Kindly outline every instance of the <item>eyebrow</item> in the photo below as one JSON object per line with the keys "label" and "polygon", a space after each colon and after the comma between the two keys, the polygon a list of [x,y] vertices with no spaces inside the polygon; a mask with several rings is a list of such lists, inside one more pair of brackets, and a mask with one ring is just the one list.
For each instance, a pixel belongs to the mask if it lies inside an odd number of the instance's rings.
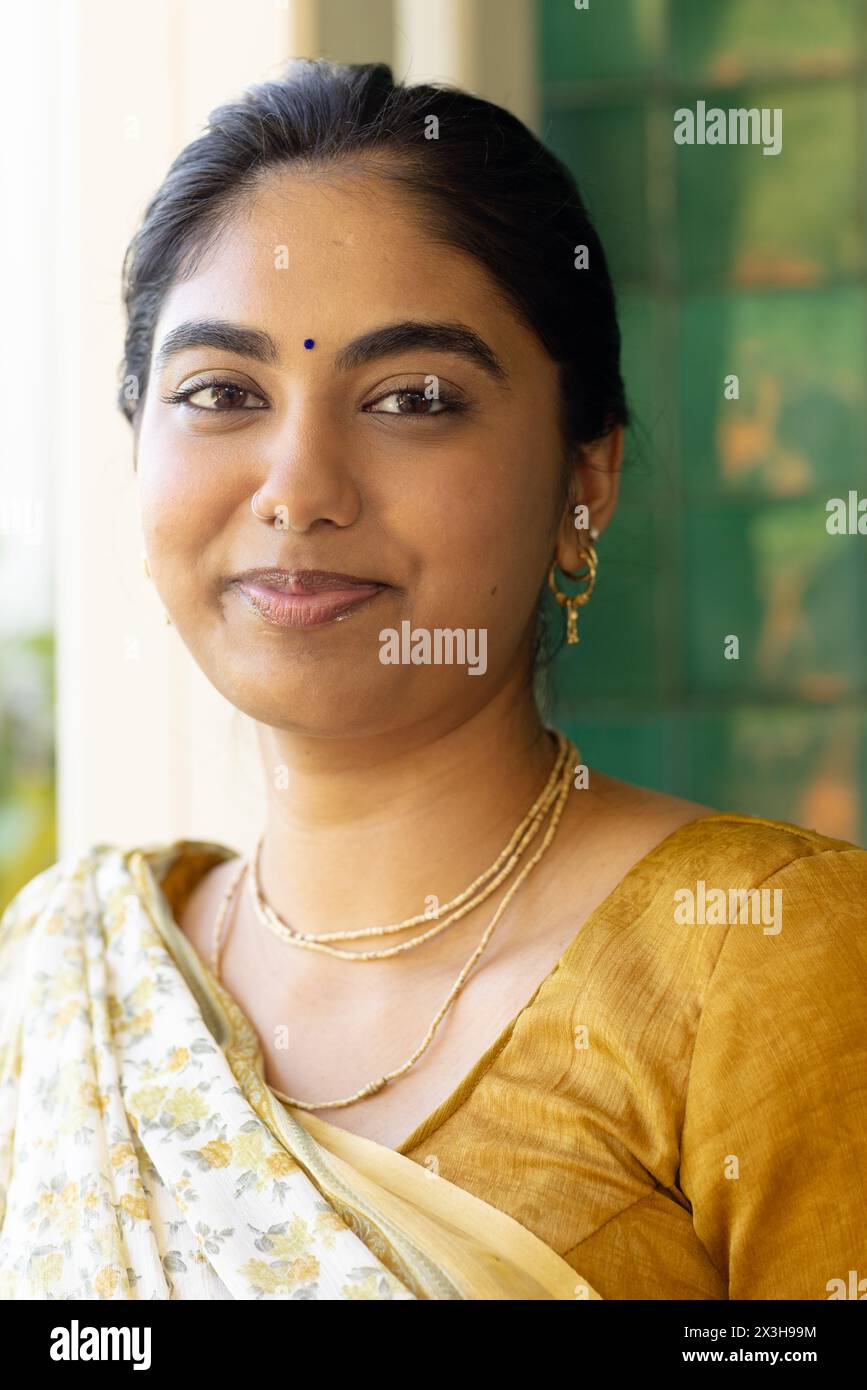
{"label": "eyebrow", "polygon": [[[508,381],[508,374],[501,361],[481,336],[472,329],[458,322],[406,320],[372,329],[354,338],[336,354],[335,363],[338,370],[347,371],[380,357],[415,348],[424,348],[461,355],[499,381]],[[264,331],[217,319],[202,319],[185,322],[172,329],[164,338],[155,357],[155,370],[160,371],[174,355],[190,347],[212,347],[273,365],[280,363],[279,348],[273,338]]]}

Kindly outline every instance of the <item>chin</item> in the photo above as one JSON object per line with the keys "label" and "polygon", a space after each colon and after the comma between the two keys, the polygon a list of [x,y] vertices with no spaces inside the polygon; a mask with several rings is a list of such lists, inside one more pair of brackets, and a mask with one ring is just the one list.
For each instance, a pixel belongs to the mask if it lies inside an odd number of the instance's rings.
{"label": "chin", "polygon": [[411,728],[426,728],[432,735],[455,726],[485,703],[484,681],[468,679],[466,674],[415,667],[385,667],[367,656],[362,664],[341,658],[340,663],[283,661],[264,668],[260,659],[253,668],[223,665],[218,671],[205,668],[205,675],[229,703],[256,722],[300,737],[341,740],[376,739],[397,735]]}
{"label": "chin", "polygon": [[377,667],[365,678],[352,663],[342,660],[336,670],[327,672],[322,668],[330,663],[283,660],[272,669],[258,663],[255,670],[222,667],[219,671],[205,670],[206,676],[225,699],[253,721],[303,737],[330,738],[380,737],[406,723],[408,706],[405,684],[399,687]]}

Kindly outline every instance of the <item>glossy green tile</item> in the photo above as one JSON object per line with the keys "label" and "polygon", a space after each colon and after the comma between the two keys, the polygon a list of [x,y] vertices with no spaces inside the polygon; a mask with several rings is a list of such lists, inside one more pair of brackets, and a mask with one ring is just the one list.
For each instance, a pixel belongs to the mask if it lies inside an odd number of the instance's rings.
{"label": "glossy green tile", "polygon": [[679,795],[720,810],[743,809],[729,804],[726,774],[730,761],[731,725],[726,704],[706,711],[701,700],[677,707],[670,751],[673,781]]}
{"label": "glossy green tile", "polygon": [[762,71],[815,71],[818,66],[833,71],[857,58],[864,4],[859,0],[745,0],[670,0],[672,68],[675,73],[691,77],[700,73],[721,82],[737,80]]}
{"label": "glossy green tile", "polygon": [[[822,498],[810,503],[781,502],[750,508],[729,504],[710,511],[694,505],[683,518],[683,580],[682,603],[685,652],[685,682],[689,692],[742,698],[784,696],[822,704],[864,694],[865,686],[865,648],[859,634],[866,537],[828,535],[825,525],[827,515]],[[727,637],[739,638],[738,659],[725,658]]]}
{"label": "glossy green tile", "polygon": [[622,779],[671,794],[680,794],[676,785],[672,750],[676,733],[676,720],[669,715],[649,715],[645,712],[608,717],[584,716],[567,712],[555,721],[571,737],[588,767]]}
{"label": "glossy green tile", "polygon": [[547,110],[543,123],[543,137],[551,149],[572,171],[604,247],[610,270],[614,277],[647,283],[651,272],[651,235],[646,183],[646,111],[640,104],[599,110]]}
{"label": "glossy green tile", "polygon": [[662,40],[663,0],[590,0],[589,9],[577,11],[573,0],[541,0],[537,7],[542,74],[542,82],[560,82],[640,75],[652,68],[656,51]]}
{"label": "glossy green tile", "polygon": [[[658,484],[675,479],[671,462],[674,457],[678,430],[678,384],[669,368],[676,347],[677,315],[675,307],[668,301],[650,293],[626,288],[618,295],[618,310],[621,332],[621,371],[634,424],[628,439],[629,457],[646,462]],[[632,474],[627,462],[623,486],[628,488]],[[645,495],[643,490],[635,496],[639,506]]]}
{"label": "glossy green tile", "polygon": [[[803,824],[862,844],[867,838],[867,646],[861,639],[867,603],[867,537],[827,535],[825,504],[829,496],[867,495],[867,299],[862,168],[867,127],[852,65],[867,51],[867,5],[860,0],[668,0],[668,4],[593,3],[585,14],[552,2],[540,6],[546,137],[576,173],[609,255],[620,309],[623,375],[637,425],[628,442],[620,515],[600,544],[600,586],[582,617],[580,647],[560,649],[549,680],[555,716],[575,738],[589,763],[611,774],[720,807]],[[776,156],[755,145],[673,145],[673,110],[701,99],[709,106],[781,109],[783,145]],[[740,400],[725,401],[722,380],[733,372],[740,378]],[[722,642],[729,633],[740,637],[740,660],[725,661]],[[662,52],[662,9],[667,10],[669,51]],[[649,79],[668,75],[674,85],[652,88]]]}
{"label": "glossy green tile", "polygon": [[867,800],[865,796],[865,750],[867,746],[867,717],[861,707],[828,710],[745,705],[734,708],[728,715],[691,713],[677,723],[675,742],[684,795],[718,809],[786,821],[861,845],[867,833]]}
{"label": "glossy green tile", "polygon": [[855,82],[734,88],[719,97],[697,84],[672,107],[672,143],[677,108],[695,109],[699,99],[727,110],[736,108],[782,110],[780,153],[765,156],[762,144],[674,144],[673,166],[677,189],[678,260],[681,283],[686,287],[777,285],[787,287],[818,285],[829,277],[864,273],[864,239],[860,216],[861,183],[858,160],[859,121]]}
{"label": "glossy green tile", "polygon": [[[725,496],[735,498],[792,497],[821,493],[827,495],[867,484],[867,291],[861,286],[839,286],[822,290],[689,296],[680,307],[678,380],[681,409],[684,489],[691,496]],[[739,380],[739,399],[725,399],[725,380],[734,374]]]}

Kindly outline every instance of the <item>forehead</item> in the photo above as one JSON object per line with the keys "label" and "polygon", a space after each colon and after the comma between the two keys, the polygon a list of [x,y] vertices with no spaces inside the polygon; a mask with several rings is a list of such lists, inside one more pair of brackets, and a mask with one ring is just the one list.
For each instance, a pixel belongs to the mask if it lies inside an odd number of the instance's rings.
{"label": "forehead", "polygon": [[161,306],[154,343],[178,321],[218,310],[221,317],[258,325],[278,339],[288,331],[336,341],[373,322],[411,318],[457,318],[498,339],[505,353],[522,337],[536,340],[505,300],[501,288],[481,263],[468,254],[435,240],[426,229],[424,209],[379,175],[284,171],[268,176],[232,214],[191,275],[172,285]]}

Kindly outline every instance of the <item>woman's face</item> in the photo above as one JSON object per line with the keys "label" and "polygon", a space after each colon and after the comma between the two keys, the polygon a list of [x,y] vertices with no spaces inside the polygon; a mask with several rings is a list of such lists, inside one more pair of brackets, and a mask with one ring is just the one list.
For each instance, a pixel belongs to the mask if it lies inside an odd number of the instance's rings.
{"label": "woman's face", "polygon": [[[557,370],[535,335],[501,302],[493,282],[475,260],[430,241],[418,216],[379,178],[282,173],[267,182],[190,278],[167,293],[158,320],[137,442],[138,495],[153,582],[181,637],[212,684],[233,704],[260,722],[301,734],[350,737],[388,733],[418,725],[443,731],[462,722],[526,669],[534,608],[553,551],[562,463]],[[263,613],[261,594],[237,584],[240,573],[259,567],[336,572],[383,585],[369,597],[329,619],[327,598],[284,600],[281,608],[323,606],[326,621],[288,626]],[[467,633],[465,664],[384,662],[384,633],[406,623],[435,637],[436,629]],[[160,360],[169,336],[183,325],[207,320],[268,337],[275,347],[265,361],[248,344],[188,344]],[[400,325],[411,323],[463,330],[462,341],[400,342]],[[347,351],[356,340],[389,329],[393,339]],[[161,399],[203,381],[187,405]]]}

